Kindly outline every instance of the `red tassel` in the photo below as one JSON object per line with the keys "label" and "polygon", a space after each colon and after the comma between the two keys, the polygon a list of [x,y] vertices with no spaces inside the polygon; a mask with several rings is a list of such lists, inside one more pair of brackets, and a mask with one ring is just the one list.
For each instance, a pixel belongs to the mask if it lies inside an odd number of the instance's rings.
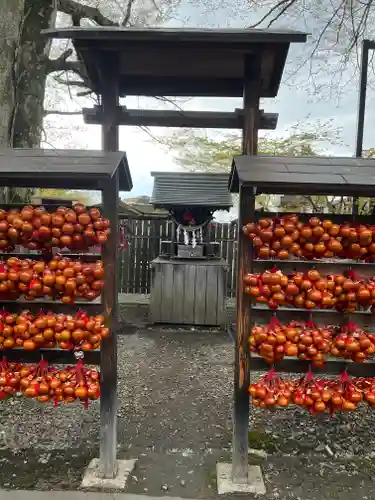
{"label": "red tassel", "polygon": [[349,381],[349,377],[347,372],[345,371],[340,374],[340,379],[342,383],[348,383]]}
{"label": "red tassel", "polygon": [[273,316],[271,320],[268,325],[268,328],[271,329],[272,329],[277,326],[280,325],[280,322],[276,316]]}
{"label": "red tassel", "polygon": [[307,382],[308,381],[315,381],[314,375],[313,374],[311,370],[312,369],[309,369],[306,375]]}

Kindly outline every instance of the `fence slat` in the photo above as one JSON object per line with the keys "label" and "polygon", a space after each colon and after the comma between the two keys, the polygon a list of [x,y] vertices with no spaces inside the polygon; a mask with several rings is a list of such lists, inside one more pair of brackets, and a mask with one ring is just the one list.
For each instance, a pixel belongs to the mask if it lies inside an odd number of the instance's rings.
{"label": "fence slat", "polygon": [[150,220],[144,220],[142,230],[142,237],[140,240],[141,244],[140,255],[141,253],[140,262],[140,289],[142,294],[147,293],[148,281],[148,270],[149,256],[150,258],[149,251],[149,236]]}
{"label": "fence slat", "polygon": [[231,285],[230,298],[234,298],[236,294],[237,278],[237,236],[238,226],[237,224],[233,224],[232,229],[233,238],[232,245],[232,257],[230,266],[231,278]]}
{"label": "fence slat", "polygon": [[[149,294],[151,287],[151,271],[150,263],[159,255],[161,241],[170,239],[172,234],[172,224],[171,220],[143,217],[139,219],[123,219],[122,224],[127,224],[131,228],[130,245],[119,254],[120,261],[118,266],[119,278],[119,293]],[[237,228],[236,224],[212,222],[208,230],[208,241],[220,243],[221,257],[227,261],[229,269],[227,275],[227,297],[234,297],[236,286],[236,248]]]}

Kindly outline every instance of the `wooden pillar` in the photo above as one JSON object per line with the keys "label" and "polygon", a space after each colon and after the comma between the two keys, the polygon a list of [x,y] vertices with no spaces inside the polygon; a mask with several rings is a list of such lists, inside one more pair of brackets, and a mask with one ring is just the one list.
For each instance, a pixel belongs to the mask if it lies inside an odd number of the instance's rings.
{"label": "wooden pillar", "polygon": [[[254,218],[255,204],[255,193],[243,193],[244,189],[240,185],[239,196],[238,239],[236,307],[236,329],[234,387],[233,442],[232,475],[233,484],[248,484],[248,440],[249,418],[249,398],[248,389],[250,381],[250,356],[249,339],[251,324],[251,315],[249,296],[244,293],[243,275],[251,270],[252,261],[251,254],[251,245],[247,237],[243,234],[242,228],[245,224]],[[260,58],[254,57],[245,61],[244,111],[243,154],[257,154],[258,132],[257,127],[259,108],[259,92]]]}
{"label": "wooden pillar", "polygon": [[[100,475],[104,478],[114,478],[117,473],[117,342],[116,330],[118,311],[117,261],[118,253],[118,208],[119,186],[118,172],[103,186],[102,195],[103,206],[106,217],[110,220],[111,230],[107,243],[103,247],[102,259],[104,264],[105,280],[105,285],[102,295],[102,300],[106,325],[110,330],[110,336],[103,340],[101,347],[101,384],[100,417]],[[103,92],[102,99],[103,113],[102,136],[102,149],[107,152],[119,151],[119,140],[118,127],[116,123],[116,116],[119,99],[117,71],[117,64],[110,56],[110,54],[105,54],[106,72],[103,76]]]}
{"label": "wooden pillar", "polygon": [[260,55],[254,55],[245,58],[245,75],[243,101],[244,111],[242,154],[256,155],[258,152],[258,128],[260,111],[259,110],[259,99],[261,60]]}

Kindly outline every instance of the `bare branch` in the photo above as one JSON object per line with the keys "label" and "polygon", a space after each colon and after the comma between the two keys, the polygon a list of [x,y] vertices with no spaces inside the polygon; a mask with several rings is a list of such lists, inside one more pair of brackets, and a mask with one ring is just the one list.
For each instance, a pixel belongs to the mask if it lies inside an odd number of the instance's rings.
{"label": "bare branch", "polygon": [[160,16],[164,15],[163,14],[161,10],[157,4],[155,0],[152,0],[152,3],[155,9]]}
{"label": "bare branch", "polygon": [[149,128],[150,127],[144,126],[140,126],[139,128],[144,132],[148,134],[151,138],[152,140],[157,142],[162,145],[165,145],[165,143],[160,139],[152,134]]}
{"label": "bare branch", "polygon": [[313,209],[313,211],[318,212],[320,212],[319,211],[318,207],[314,201],[312,196],[303,196],[302,198],[309,202],[310,203]]}
{"label": "bare branch", "polygon": [[59,76],[54,76],[54,80],[60,84],[72,86],[74,86],[87,89],[87,85],[82,81],[77,80],[73,80],[65,79]]}
{"label": "bare branch", "polygon": [[[86,89],[77,93],[78,97],[92,95],[93,91],[89,89],[90,85],[83,63],[78,60],[67,60],[73,53],[71,49],[66,49],[56,60],[50,60],[48,65],[47,74],[55,72],[64,72],[64,74],[54,76],[55,81],[59,83],[68,86],[69,92],[72,86]],[[124,18],[120,24],[113,21],[102,14],[98,8],[83,4],[75,0],[56,0],[57,10],[71,16],[72,20],[74,26],[79,26],[82,19],[87,19],[101,26],[129,26],[133,7],[137,0],[126,0],[126,5],[124,11]],[[82,81],[69,79],[67,72],[75,73]],[[156,97],[156,98],[173,104],[179,108],[178,104],[164,97]],[[155,0],[152,0],[153,6],[160,15],[161,11],[157,5]]]}
{"label": "bare branch", "polygon": [[102,14],[98,8],[85,5],[73,0],[57,0],[57,10],[73,17],[75,25],[79,24],[82,19],[88,19],[101,26],[118,26],[118,24],[110,19],[106,17]]}
{"label": "bare branch", "polygon": [[51,115],[58,115],[73,116],[82,115],[82,110],[78,111],[69,111],[51,110],[44,110],[44,116]]}
{"label": "bare branch", "polygon": [[[312,71],[313,59],[319,48],[326,33],[332,25],[339,12],[346,4],[346,0],[340,0],[339,4],[333,11],[319,35],[309,56],[300,63],[294,71],[290,73],[288,77],[285,81],[287,82],[292,78],[310,61],[310,75],[312,75]],[[340,20],[344,23],[343,19],[345,15],[345,9]],[[293,0],[292,4],[297,3],[298,0]],[[337,37],[339,36],[337,33]]]}
{"label": "bare branch", "polygon": [[82,78],[83,79],[87,78],[86,77],[84,65],[81,61],[77,60],[73,61],[66,61],[63,63],[58,67],[57,66],[55,71],[70,71],[76,74]]}
{"label": "bare branch", "polygon": [[176,108],[182,112],[184,111],[182,107],[178,105],[179,104],[175,101],[163,96],[154,96],[155,99],[160,101],[163,102],[171,104],[176,107]]}
{"label": "bare branch", "polygon": [[356,27],[355,24],[356,13],[353,12],[353,5],[351,9],[352,30],[354,35],[350,43],[348,48],[348,52],[358,45],[359,38],[364,34],[366,28],[371,7],[373,6],[373,0],[368,0],[367,6],[365,4],[364,10]]}
{"label": "bare branch", "polygon": [[280,11],[275,18],[270,20],[267,27],[269,28],[280,18],[281,18],[284,13],[293,5],[295,0],[289,0],[289,4],[288,2]]}
{"label": "bare branch", "polygon": [[[251,26],[251,28],[254,28],[259,26],[262,22],[271,17],[272,14],[280,8],[284,6],[286,4],[290,4],[290,0],[280,0],[256,23]],[[276,14],[276,18],[271,19],[271,23],[278,19],[278,18],[280,14]],[[290,5],[288,5],[289,9]],[[294,0],[293,1],[292,3],[294,3]]]}
{"label": "bare branch", "polygon": [[93,91],[88,89],[88,90],[83,91],[79,92],[77,92],[76,96],[79,97],[85,97],[93,94],[94,93]]}
{"label": "bare branch", "polygon": [[124,18],[121,24],[122,26],[126,26],[129,24],[130,20],[133,3],[136,1],[134,0],[128,0],[128,1]]}
{"label": "bare branch", "polygon": [[68,66],[72,61],[66,61],[73,53],[73,49],[66,49],[58,58],[49,61],[47,69],[47,74],[49,74],[55,71],[61,71],[66,70],[66,66]]}
{"label": "bare branch", "polygon": [[[315,73],[321,80],[322,70],[330,73],[333,85],[330,90],[335,92],[343,90],[350,80],[350,76],[345,83],[340,82],[344,77],[344,72],[348,65],[355,63],[354,57],[358,55],[360,43],[363,38],[372,38],[372,27],[375,11],[375,0],[278,0],[248,0],[250,5],[256,7],[264,7],[266,12],[261,14],[258,21],[251,27],[269,27],[278,21],[283,21],[286,15],[290,14],[295,18],[309,23],[311,18],[317,23],[312,36],[313,42],[311,51],[305,60],[298,63],[298,67],[289,74],[289,79],[294,77],[303,66],[310,63],[308,85],[315,85],[313,69],[320,69]],[[327,61],[331,52],[333,61],[328,65],[321,64],[322,59]],[[322,92],[320,79],[316,91]],[[357,71],[359,66],[357,59]],[[324,5],[326,10],[322,9]]]}

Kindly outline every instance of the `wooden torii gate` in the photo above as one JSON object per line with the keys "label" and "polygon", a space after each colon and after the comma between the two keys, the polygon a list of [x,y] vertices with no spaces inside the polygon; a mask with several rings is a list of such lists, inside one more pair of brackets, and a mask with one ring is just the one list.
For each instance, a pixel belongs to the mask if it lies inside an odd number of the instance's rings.
{"label": "wooden torii gate", "polygon": [[[72,40],[78,56],[84,66],[89,88],[101,97],[101,104],[98,108],[84,110],[85,123],[96,123],[102,125],[102,146],[105,151],[117,151],[119,147],[119,125],[221,128],[237,128],[243,130],[243,141],[242,150],[244,154],[257,154],[258,129],[275,129],[278,115],[266,113],[259,108],[260,98],[271,98],[277,95],[289,48],[291,43],[306,41],[307,34],[289,30],[231,29],[215,30],[158,28],[146,29],[114,27],[71,27],[44,31],[48,37]],[[244,342],[244,329],[249,327],[242,307],[239,303],[238,311],[235,356],[233,438],[232,483],[244,485],[248,483],[248,436],[249,400],[248,395],[249,371],[239,371],[241,358],[248,360],[248,347]],[[228,113],[200,111],[195,112],[148,110],[129,110],[119,105],[119,98],[128,96],[242,97],[243,109]],[[113,362],[111,366],[113,373],[106,417],[106,427],[102,429],[101,448],[104,476],[110,478],[116,476],[117,472],[115,431],[116,427],[116,339],[113,335],[111,345],[106,345],[112,354]],[[238,250],[247,243],[239,230]],[[239,227],[246,210],[246,206],[240,206]],[[238,302],[242,296],[239,282],[237,292]]]}

